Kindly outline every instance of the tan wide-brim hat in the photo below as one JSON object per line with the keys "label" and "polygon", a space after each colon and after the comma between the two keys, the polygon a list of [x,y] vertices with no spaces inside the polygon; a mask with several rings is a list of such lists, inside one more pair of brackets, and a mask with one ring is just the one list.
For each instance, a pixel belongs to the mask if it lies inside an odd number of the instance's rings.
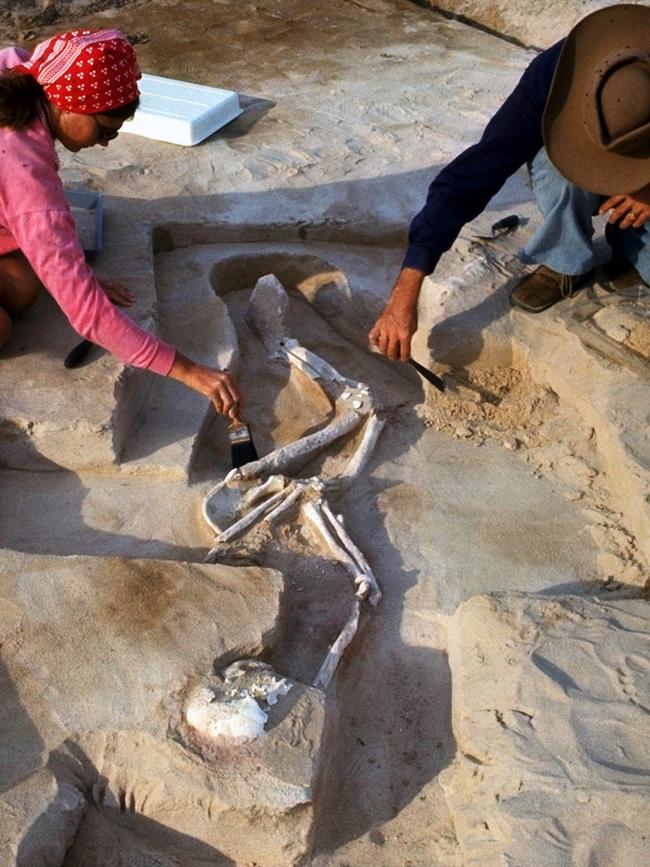
{"label": "tan wide-brim hat", "polygon": [[543,115],[543,136],[549,159],[566,178],[583,189],[608,196],[635,192],[650,183],[650,7],[636,4],[619,4],[596,11],[579,22],[568,35],[561,52]]}

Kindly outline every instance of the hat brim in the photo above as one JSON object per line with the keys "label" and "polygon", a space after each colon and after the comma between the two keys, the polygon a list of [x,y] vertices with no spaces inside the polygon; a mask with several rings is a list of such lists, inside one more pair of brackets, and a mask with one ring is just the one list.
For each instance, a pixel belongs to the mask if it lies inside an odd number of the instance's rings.
{"label": "hat brim", "polygon": [[588,191],[605,195],[625,194],[637,191],[650,182],[650,143],[632,156],[606,151],[592,140],[584,123],[584,98],[593,74],[612,54],[626,48],[650,52],[650,8],[633,4],[622,4],[593,12],[575,26],[566,39],[560,55],[543,114],[542,128],[544,144],[551,161],[566,178],[576,185]]}

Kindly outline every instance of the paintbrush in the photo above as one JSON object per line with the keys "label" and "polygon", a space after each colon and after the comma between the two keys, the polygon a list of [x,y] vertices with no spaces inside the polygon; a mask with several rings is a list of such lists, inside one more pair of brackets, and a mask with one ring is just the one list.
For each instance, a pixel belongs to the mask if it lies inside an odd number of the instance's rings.
{"label": "paintbrush", "polygon": [[258,455],[252,437],[249,425],[243,422],[238,419],[234,419],[228,430],[228,435],[231,448],[231,457],[232,467],[236,469],[248,463],[258,460]]}

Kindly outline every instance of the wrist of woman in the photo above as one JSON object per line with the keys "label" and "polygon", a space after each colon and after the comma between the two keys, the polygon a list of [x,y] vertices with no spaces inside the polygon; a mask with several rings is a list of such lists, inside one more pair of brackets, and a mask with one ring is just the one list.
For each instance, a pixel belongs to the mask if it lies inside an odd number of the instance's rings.
{"label": "wrist of woman", "polygon": [[173,363],[168,375],[171,378],[181,382],[186,385],[197,390],[197,379],[198,367],[196,363],[192,361],[177,350],[176,351]]}
{"label": "wrist of woman", "polygon": [[168,375],[173,378],[178,379],[185,373],[190,363],[188,359],[176,348],[173,362]]}

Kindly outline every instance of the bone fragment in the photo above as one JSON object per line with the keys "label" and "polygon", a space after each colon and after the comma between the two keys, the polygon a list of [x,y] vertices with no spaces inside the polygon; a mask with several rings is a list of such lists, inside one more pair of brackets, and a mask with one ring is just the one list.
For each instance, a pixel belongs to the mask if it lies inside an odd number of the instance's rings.
{"label": "bone fragment", "polygon": [[[370,592],[371,588],[371,585],[367,578],[364,578],[357,581],[357,588],[356,597],[361,600],[365,600]],[[374,603],[371,599],[372,604],[376,604],[376,600]]]}
{"label": "bone fragment", "polygon": [[220,676],[225,683],[230,683],[238,679],[251,672],[260,672],[273,671],[272,667],[268,664],[254,658],[246,658],[237,660],[221,671]]}
{"label": "bone fragment", "polygon": [[265,701],[268,706],[273,706],[277,703],[279,698],[287,694],[293,688],[293,684],[289,682],[286,678],[278,678],[272,677],[269,681],[259,684],[252,684],[249,690],[253,698]]}
{"label": "bone fragment", "polygon": [[317,675],[313,682],[315,687],[325,690],[329,684],[341,658],[344,652],[356,634],[358,627],[360,612],[360,600],[356,599],[352,607],[351,615],[337,638],[326,655]]}
{"label": "bone fragment", "polygon": [[289,474],[296,471],[306,464],[309,460],[337,439],[347,434],[359,426],[363,419],[357,412],[350,411],[334,419],[323,429],[300,439],[270,453],[257,461],[249,463],[240,468],[232,470],[226,477],[226,481],[256,478],[274,473],[282,472]]}
{"label": "bone fragment", "polygon": [[257,282],[250,298],[247,316],[247,322],[260,337],[268,355],[272,357],[285,357],[282,344],[287,336],[285,320],[289,302],[286,291],[278,279],[272,273],[260,278]]}

